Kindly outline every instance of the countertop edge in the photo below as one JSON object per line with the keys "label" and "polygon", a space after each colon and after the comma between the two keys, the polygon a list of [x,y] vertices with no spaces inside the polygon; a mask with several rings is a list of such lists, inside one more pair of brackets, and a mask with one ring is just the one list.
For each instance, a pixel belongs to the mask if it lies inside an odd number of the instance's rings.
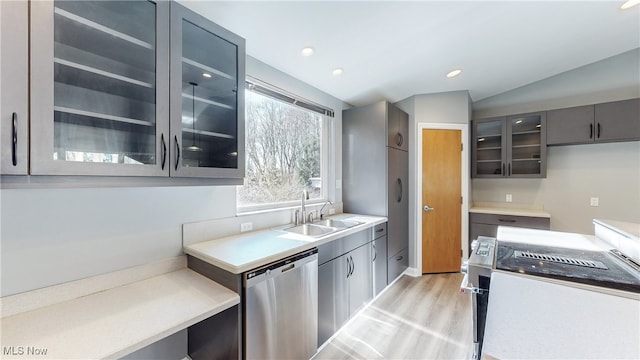
{"label": "countertop edge", "polygon": [[542,210],[536,209],[510,208],[505,208],[482,206],[475,206],[468,209],[470,213],[492,214],[501,215],[522,216],[531,217],[550,218],[552,215]]}
{"label": "countertop edge", "polygon": [[607,219],[594,219],[593,223],[603,226],[613,231],[630,239],[640,238],[640,224],[636,223],[627,222]]}

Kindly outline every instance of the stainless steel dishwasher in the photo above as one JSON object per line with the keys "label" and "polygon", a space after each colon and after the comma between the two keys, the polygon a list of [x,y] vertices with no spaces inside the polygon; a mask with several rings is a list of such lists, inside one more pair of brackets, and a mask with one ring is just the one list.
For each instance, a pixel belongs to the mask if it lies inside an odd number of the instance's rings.
{"label": "stainless steel dishwasher", "polygon": [[318,287],[318,250],[315,248],[243,274],[243,283],[245,288],[244,317],[244,338],[246,359],[310,359],[315,353],[317,349]]}

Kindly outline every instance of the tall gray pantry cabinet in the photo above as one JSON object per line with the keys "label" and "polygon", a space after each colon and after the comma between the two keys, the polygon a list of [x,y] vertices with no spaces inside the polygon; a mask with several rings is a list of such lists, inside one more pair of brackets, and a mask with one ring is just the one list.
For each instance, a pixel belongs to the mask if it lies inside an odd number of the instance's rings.
{"label": "tall gray pantry cabinet", "polygon": [[391,282],[408,267],[408,114],[386,101],[343,111],[343,200],[345,212],[388,217],[387,242],[388,259],[387,268],[387,283]]}

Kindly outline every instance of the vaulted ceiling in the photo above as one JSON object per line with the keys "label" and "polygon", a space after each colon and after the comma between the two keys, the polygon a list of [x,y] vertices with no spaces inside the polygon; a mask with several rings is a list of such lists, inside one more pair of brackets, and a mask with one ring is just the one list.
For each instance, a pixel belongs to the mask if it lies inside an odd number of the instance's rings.
{"label": "vaulted ceiling", "polygon": [[[468,90],[474,102],[588,64],[640,47],[640,5],[626,10],[619,9],[623,1],[204,1],[180,0],[183,4],[247,40],[247,54],[352,105],[360,105],[383,99],[395,102],[413,95],[460,90]],[[300,54],[304,46],[313,47],[314,55],[306,57]],[[447,79],[446,74],[455,68],[464,70],[459,76]],[[331,75],[334,68],[343,68],[342,76]]]}

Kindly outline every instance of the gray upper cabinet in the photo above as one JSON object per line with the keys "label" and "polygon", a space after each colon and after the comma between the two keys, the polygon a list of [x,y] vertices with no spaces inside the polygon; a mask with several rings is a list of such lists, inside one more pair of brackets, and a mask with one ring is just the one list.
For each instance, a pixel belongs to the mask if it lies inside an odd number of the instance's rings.
{"label": "gray upper cabinet", "polygon": [[524,178],[538,178],[546,176],[546,114],[542,112],[516,115],[489,119],[474,120],[472,124],[472,176],[480,178],[499,178],[503,177]]}
{"label": "gray upper cabinet", "polygon": [[594,105],[583,106],[547,111],[547,137],[548,145],[571,144],[578,144],[582,143],[593,142],[594,130]]}
{"label": "gray upper cabinet", "polygon": [[547,133],[548,145],[589,144],[587,143],[602,142],[629,141],[640,140],[640,99],[626,100],[547,111]]}
{"label": "gray upper cabinet", "polygon": [[474,177],[503,177],[505,173],[506,169],[506,118],[502,117],[499,118],[474,120],[472,124],[472,155],[473,159],[472,164],[472,173]]}
{"label": "gray upper cabinet", "polygon": [[[2,139],[2,174],[128,176],[208,178],[230,179],[225,184],[240,183],[244,175],[244,112],[245,44],[244,40],[174,2],[137,0],[129,1],[58,1],[2,2],[2,52],[2,132],[17,133],[17,142],[7,136]],[[27,134],[27,114],[30,118],[30,133]]]}
{"label": "gray upper cabinet", "polygon": [[244,178],[244,92],[245,70],[245,40],[172,1],[171,6],[171,171],[172,176],[194,177]]}
{"label": "gray upper cabinet", "polygon": [[168,35],[169,5],[164,2],[136,1],[31,1],[31,74],[30,78],[31,100],[31,144],[30,173],[37,175],[100,175],[165,176],[169,174],[167,163],[169,129],[168,114]]}
{"label": "gray upper cabinet", "polygon": [[387,134],[388,138],[387,142],[387,146],[408,152],[408,116],[405,112],[394,106],[384,103],[387,105],[385,110],[387,113],[388,123]]}
{"label": "gray upper cabinet", "polygon": [[595,141],[601,142],[620,141],[627,141],[640,140],[640,98],[613,102],[595,104]]}
{"label": "gray upper cabinet", "polygon": [[1,149],[0,174],[26,175],[28,171],[28,33],[28,1],[0,1],[0,43],[2,56],[0,74],[0,92],[2,96],[0,100],[0,122],[2,138],[0,142]]}

